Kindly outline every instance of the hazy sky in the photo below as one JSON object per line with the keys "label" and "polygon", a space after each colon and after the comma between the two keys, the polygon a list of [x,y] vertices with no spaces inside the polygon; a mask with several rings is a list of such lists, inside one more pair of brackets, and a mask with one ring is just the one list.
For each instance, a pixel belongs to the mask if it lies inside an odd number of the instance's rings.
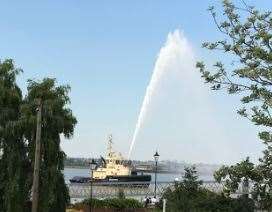
{"label": "hazy sky", "polygon": [[[24,72],[19,78],[19,83],[25,92],[27,78],[41,79],[46,76],[55,77],[59,83],[70,84],[72,88],[71,95],[71,106],[78,121],[74,137],[68,141],[63,141],[62,146],[68,156],[77,156],[92,157],[104,154],[107,135],[112,132],[116,148],[127,154],[139,112],[152,71],[160,49],[165,42],[169,32],[179,29],[183,32],[193,48],[196,59],[203,59],[211,63],[217,60],[216,55],[200,49],[202,41],[213,40],[221,36],[216,30],[211,18],[206,9],[212,4],[218,5],[218,1],[143,0],[127,1],[123,0],[113,1],[72,0],[54,1],[1,1],[0,26],[0,58],[13,58],[18,66],[23,68]],[[158,95],[156,104],[139,136],[132,157],[138,159],[152,159],[153,152],[157,149],[161,155],[161,159],[168,159],[191,162],[228,163],[236,161],[249,155],[256,159],[263,148],[256,135],[257,128],[238,116],[235,111],[239,105],[239,98],[231,97],[222,92],[218,93],[213,92],[203,85],[201,79],[190,81],[191,78],[182,77],[165,81],[165,90]],[[271,0],[247,1],[247,3],[261,8],[272,9]],[[194,91],[200,89],[203,95],[198,94],[193,97]],[[179,93],[175,86],[182,88]]]}

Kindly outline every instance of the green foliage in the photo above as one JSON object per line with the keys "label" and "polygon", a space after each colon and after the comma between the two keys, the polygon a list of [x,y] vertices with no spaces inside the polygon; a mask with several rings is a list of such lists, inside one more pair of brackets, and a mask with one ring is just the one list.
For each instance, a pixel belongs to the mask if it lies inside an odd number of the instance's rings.
{"label": "green foliage", "polygon": [[259,208],[264,209],[272,209],[272,180],[271,176],[272,170],[272,147],[268,146],[268,148],[264,151],[263,152],[263,156],[260,160],[259,158],[260,163],[256,168],[260,173],[262,177],[260,181],[254,185],[254,189],[252,193],[253,198],[257,200],[258,200],[258,204]]}
{"label": "green foliage", "polygon": [[[230,195],[231,193],[235,193],[238,189],[240,184],[241,185],[245,188],[249,188],[249,182],[258,182],[260,181],[262,177],[260,172],[256,169],[254,164],[248,160],[250,159],[248,157],[247,159],[235,165],[229,166],[222,166],[219,170],[214,173],[214,177],[216,181],[220,183],[224,182],[224,190],[225,194]],[[247,192],[249,191],[244,191]]]}
{"label": "green foliage", "polygon": [[185,174],[184,174],[182,183],[180,184],[175,185],[177,186],[181,186],[186,190],[189,192],[193,193],[197,191],[199,189],[203,182],[200,180],[198,180],[198,178],[196,168],[197,167],[193,166],[191,167],[187,167],[183,170],[185,170]]}
{"label": "green foliage", "polygon": [[[182,182],[176,182],[174,188],[169,188],[165,190],[161,199],[165,198],[167,201],[167,207],[169,211],[174,212],[200,211],[204,211],[211,212],[216,211],[247,212],[254,211],[254,202],[250,199],[246,197],[241,197],[237,199],[233,199],[224,195],[219,195],[215,193],[201,187],[202,183],[198,178],[196,171],[194,167],[185,169],[185,174]],[[162,201],[159,205],[162,206]]]}
{"label": "green foliage", "polygon": [[23,211],[24,204],[29,195],[28,191],[29,187],[25,183],[27,179],[27,174],[25,168],[28,164],[26,156],[26,146],[24,142],[22,132],[16,127],[16,123],[20,115],[20,107],[22,100],[22,95],[20,90],[16,83],[16,77],[21,70],[16,68],[12,60],[6,60],[0,63],[0,171],[0,211],[5,211],[9,212],[18,211]]}
{"label": "green foliage", "polygon": [[[259,209],[272,209],[272,184],[271,180],[272,166],[272,148],[271,150],[272,135],[271,131],[272,123],[271,109],[272,105],[272,93],[271,89],[272,83],[272,11],[261,11],[249,6],[243,1],[239,2],[243,5],[236,5],[228,0],[223,0],[223,13],[215,11],[215,7],[210,7],[209,10],[219,31],[223,34],[223,38],[214,42],[207,42],[203,43],[203,47],[210,50],[222,52],[224,57],[229,56],[233,61],[229,64],[224,64],[219,61],[214,64],[213,70],[208,70],[203,62],[199,62],[196,64],[206,83],[210,83],[213,90],[219,90],[223,89],[227,90],[229,94],[238,94],[243,97],[241,99],[243,106],[238,112],[238,114],[248,119],[256,125],[263,127],[263,131],[259,133],[259,137],[267,146],[259,165],[255,165],[247,160],[241,162],[233,166],[227,166],[223,167],[215,173],[216,180],[220,182],[224,179],[225,189],[225,193],[229,195],[237,190],[239,185],[243,185],[247,188],[251,182],[252,188],[251,195]],[[221,13],[221,21],[218,15]]]}
{"label": "green foliage", "polygon": [[272,166],[271,168],[272,161],[271,152],[272,150],[270,146],[268,149],[264,151],[264,156],[260,160],[260,164],[255,165],[249,161],[249,158],[235,165],[229,166],[222,166],[219,170],[215,172],[214,176],[217,182],[223,183],[224,187],[224,193],[228,196],[237,192],[242,185],[242,192],[244,192],[247,197],[250,193],[252,200],[258,209],[267,210],[272,210],[272,182],[271,178]]}
{"label": "green foliage", "polygon": [[199,205],[197,210],[195,211],[220,212],[253,212],[254,210],[254,201],[246,196],[242,196],[237,198],[233,198],[227,197],[223,195],[216,195],[218,194],[208,197],[210,198],[203,199],[203,200]]}
{"label": "green foliage", "polygon": [[107,199],[105,200],[106,204],[108,207],[109,208],[120,208],[118,209],[127,208],[142,208],[143,206],[140,202],[134,199],[126,199],[115,198],[111,199]]}
{"label": "green foliage", "polygon": [[39,197],[39,211],[43,212],[52,211],[65,211],[65,207],[69,202],[69,194],[64,181],[62,172],[64,165],[65,153],[60,148],[60,135],[63,134],[66,138],[70,138],[73,134],[73,132],[76,122],[76,120],[71,111],[67,106],[70,100],[69,101],[68,93],[70,88],[67,86],[56,86],[55,80],[47,78],[40,82],[29,81],[28,90],[28,94],[25,99],[23,107],[23,118],[27,124],[25,129],[26,137],[29,140],[30,144],[29,148],[31,161],[34,162],[35,142],[35,137],[36,123],[34,122],[36,115],[36,102],[38,98],[42,99],[43,108],[42,115],[41,163],[40,176],[40,189],[41,191]]}
{"label": "green foliage", "polygon": [[[272,127],[271,107],[272,105],[271,99],[272,95],[271,89],[272,81],[272,19],[271,11],[260,11],[247,5],[243,2],[242,6],[237,6],[228,0],[223,0],[223,21],[219,19],[214,7],[210,7],[209,10],[219,31],[222,32],[223,39],[213,42],[207,42],[203,43],[203,47],[210,50],[221,51],[223,54],[228,55],[232,58],[231,64],[225,64],[218,62],[214,64],[214,70],[208,70],[203,62],[198,62],[197,66],[206,82],[212,85],[213,90],[225,89],[231,94],[239,94],[243,95],[241,101],[244,105],[237,113],[247,118],[257,125],[267,127]],[[265,130],[258,135],[266,143],[272,142],[272,136],[270,130]],[[249,105],[250,109],[245,105]]]}
{"label": "green foliage", "polygon": [[185,170],[185,174],[183,177],[183,181],[181,182],[176,182],[174,186],[174,187],[173,191],[172,188],[167,188],[164,192],[162,198],[163,200],[163,198],[167,199],[167,203],[168,209],[169,207],[171,211],[189,211],[189,210],[197,208],[200,200],[204,198],[207,194],[208,196],[208,191],[204,190],[199,186],[203,183],[202,182],[197,180],[199,178],[196,174],[195,166],[191,168],[186,168]]}
{"label": "green foliage", "polygon": [[0,211],[7,212],[24,211],[26,206],[30,199],[34,159],[36,126],[37,100],[40,98],[43,104],[42,119],[41,160],[39,207],[39,212],[46,212],[65,211],[65,208],[69,201],[69,195],[62,172],[64,165],[65,154],[60,148],[60,135],[63,134],[66,138],[70,138],[73,134],[76,120],[68,106],[69,102],[69,86],[56,86],[56,80],[47,78],[40,82],[33,81],[29,81],[27,95],[23,99],[20,88],[16,85],[16,76],[22,70],[15,68],[13,60],[6,60],[0,64],[0,170]]}
{"label": "green foliage", "polygon": [[118,209],[137,208],[143,208],[143,204],[138,201],[134,199],[124,198],[108,198],[106,199],[101,200],[97,199],[92,199],[92,201],[89,199],[83,201],[82,203],[77,204],[76,203],[74,207],[76,208],[80,207],[81,208],[85,205],[90,205],[94,208],[113,208]]}

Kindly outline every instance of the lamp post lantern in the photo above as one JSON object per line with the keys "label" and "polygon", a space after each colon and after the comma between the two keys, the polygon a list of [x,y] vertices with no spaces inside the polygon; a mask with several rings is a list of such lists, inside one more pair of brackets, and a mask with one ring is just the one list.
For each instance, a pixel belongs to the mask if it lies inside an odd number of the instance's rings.
{"label": "lamp post lantern", "polygon": [[91,174],[90,187],[90,212],[92,211],[92,204],[93,194],[92,190],[93,180],[93,172],[96,168],[97,165],[94,159],[92,159],[90,163]]}
{"label": "lamp post lantern", "polygon": [[155,200],[156,199],[157,185],[157,169],[159,156],[160,156],[156,150],[156,153],[154,154],[155,166],[155,184],[154,195]]}

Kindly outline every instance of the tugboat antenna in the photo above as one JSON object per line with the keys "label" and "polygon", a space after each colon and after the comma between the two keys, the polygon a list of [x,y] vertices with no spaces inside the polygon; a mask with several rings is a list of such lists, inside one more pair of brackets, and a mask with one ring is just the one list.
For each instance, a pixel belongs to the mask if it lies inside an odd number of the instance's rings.
{"label": "tugboat antenna", "polygon": [[113,143],[112,138],[112,134],[110,134],[108,138],[108,155],[110,155],[112,151],[112,145]]}

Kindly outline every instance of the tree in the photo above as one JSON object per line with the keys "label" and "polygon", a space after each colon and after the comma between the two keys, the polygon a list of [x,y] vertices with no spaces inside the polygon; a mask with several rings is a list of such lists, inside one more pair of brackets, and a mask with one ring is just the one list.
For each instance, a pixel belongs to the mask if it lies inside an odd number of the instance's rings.
{"label": "tree", "polygon": [[192,167],[188,167],[184,169],[185,171],[182,182],[175,182],[174,188],[169,187],[165,190],[161,199],[167,199],[167,208],[171,211],[178,211],[176,212],[183,211],[196,211],[203,210],[203,202],[207,201],[207,199],[215,197],[216,194],[207,190],[208,189],[202,188],[203,181],[202,183],[202,181],[198,179],[196,168],[193,165]]}
{"label": "tree", "polygon": [[243,191],[242,191],[247,197],[249,193],[249,183],[257,183],[261,181],[262,177],[260,172],[259,171],[252,162],[250,162],[249,158],[246,158],[246,160],[231,166],[223,166],[213,174],[215,179],[218,183],[222,183],[223,181],[224,187],[224,193],[229,196],[231,194],[235,193],[239,189],[239,185],[243,187]]}
{"label": "tree", "polygon": [[16,68],[12,60],[6,60],[0,63],[0,171],[0,211],[6,212],[25,211],[29,211],[27,204],[31,199],[31,193],[33,170],[36,131],[37,99],[43,100],[43,108],[41,150],[40,187],[39,206],[39,212],[47,212],[64,211],[69,201],[69,194],[62,172],[64,165],[65,154],[60,147],[60,136],[64,134],[64,137],[69,138],[73,135],[75,125],[77,122],[68,106],[70,102],[69,95],[70,86],[57,86],[55,79],[45,78],[42,82],[29,81],[28,86],[27,94],[25,98],[22,97],[22,93],[16,82],[16,76],[22,71]]}
{"label": "tree", "polygon": [[211,71],[206,68],[204,62],[198,62],[197,66],[206,82],[211,84],[213,90],[226,89],[229,94],[239,94],[243,95],[241,102],[245,105],[237,113],[247,118],[257,125],[265,127],[268,129],[259,133],[259,137],[266,143],[272,142],[272,136],[270,128],[272,127],[271,107],[272,105],[272,93],[271,89],[272,83],[272,18],[271,11],[263,12],[245,4],[242,0],[242,7],[238,7],[228,0],[224,0],[223,3],[224,16],[223,21],[219,19],[214,7],[210,7],[209,10],[218,29],[225,38],[214,42],[207,42],[203,43],[203,47],[212,50],[221,51],[223,54],[228,55],[233,59],[232,63],[227,65],[219,61],[214,64],[215,69]]}
{"label": "tree", "polygon": [[219,20],[218,15],[213,6],[208,9],[211,14],[218,29],[225,38],[214,42],[206,42],[202,44],[204,48],[221,52],[226,56],[230,56],[233,60],[230,64],[224,64],[220,61],[214,64],[214,70],[208,70],[203,62],[198,62],[196,65],[199,69],[206,83],[210,83],[213,90],[226,89],[229,94],[238,94],[242,96],[241,101],[244,106],[236,112],[245,117],[255,124],[259,126],[263,127],[263,131],[259,133],[259,137],[267,146],[259,165],[255,165],[247,160],[241,162],[233,166],[224,166],[215,173],[215,178],[219,181],[226,179],[225,185],[228,192],[233,192],[237,190],[240,183],[248,184],[249,179],[253,185],[251,195],[261,209],[271,209],[272,191],[271,177],[272,167],[272,152],[271,148],[272,136],[271,132],[272,122],[271,110],[272,104],[272,92],[271,88],[272,84],[272,11],[261,11],[249,6],[242,0],[240,1],[242,5],[238,6],[227,0],[223,0],[223,19]]}
{"label": "tree", "polygon": [[170,187],[164,191],[162,198],[167,199],[167,210],[172,212],[203,211],[215,212],[219,211],[223,211],[228,212],[228,211],[239,212],[249,212],[254,211],[254,206],[253,201],[247,198],[241,197],[243,198],[233,199],[227,196],[221,195],[208,190],[202,187],[202,181],[198,180],[197,171],[196,173],[195,167],[185,168],[185,173],[181,182],[176,182],[174,188]]}
{"label": "tree", "polygon": [[66,206],[69,202],[69,193],[65,183],[62,171],[64,168],[65,153],[60,149],[60,136],[63,134],[65,138],[70,138],[73,134],[75,125],[77,122],[71,111],[67,106],[70,102],[68,95],[70,88],[69,86],[56,86],[56,81],[53,79],[47,78],[40,82],[29,81],[28,88],[28,94],[24,100],[22,107],[22,114],[21,119],[26,123],[24,131],[29,144],[29,157],[33,167],[34,160],[35,144],[36,122],[36,114],[37,100],[41,99],[43,104],[42,111],[42,122],[41,155],[40,178],[40,184],[39,188],[40,192],[39,197],[39,211],[44,212],[65,211]]}
{"label": "tree", "polygon": [[267,209],[271,210],[272,208],[272,177],[271,179],[272,168],[271,163],[272,165],[272,150],[271,146],[268,146],[266,150],[263,151],[263,157],[259,159],[259,163],[256,168],[261,177],[260,181],[254,185],[252,193],[252,198],[256,200],[258,205],[260,209]]}
{"label": "tree", "polygon": [[25,183],[27,178],[27,167],[28,163],[26,155],[26,145],[22,133],[16,124],[20,115],[20,106],[22,102],[22,96],[20,88],[16,85],[16,76],[22,71],[16,68],[12,60],[6,60],[0,63],[0,171],[0,211],[5,211],[9,212],[18,211],[23,211],[24,205],[29,196],[28,187]]}
{"label": "tree", "polygon": [[189,167],[185,168],[185,173],[181,182],[176,182],[173,190],[170,188],[166,189],[163,195],[162,200],[163,198],[167,199],[167,203],[168,207],[171,211],[190,211],[191,209],[195,209],[196,205],[199,203],[195,200],[200,196],[203,195],[202,189],[199,187],[202,185],[202,181],[199,181],[198,178],[195,167]]}
{"label": "tree", "polygon": [[247,188],[242,190],[242,196],[247,198],[249,197],[253,200],[255,205],[258,209],[265,210],[272,210],[272,195],[271,172],[271,166],[272,162],[271,151],[271,147],[267,147],[269,148],[263,152],[264,154],[260,160],[260,164],[256,165],[249,161],[249,158],[235,165],[229,166],[222,166],[219,170],[215,172],[214,176],[217,182],[224,184],[224,194],[228,196],[237,193],[240,187]]}

